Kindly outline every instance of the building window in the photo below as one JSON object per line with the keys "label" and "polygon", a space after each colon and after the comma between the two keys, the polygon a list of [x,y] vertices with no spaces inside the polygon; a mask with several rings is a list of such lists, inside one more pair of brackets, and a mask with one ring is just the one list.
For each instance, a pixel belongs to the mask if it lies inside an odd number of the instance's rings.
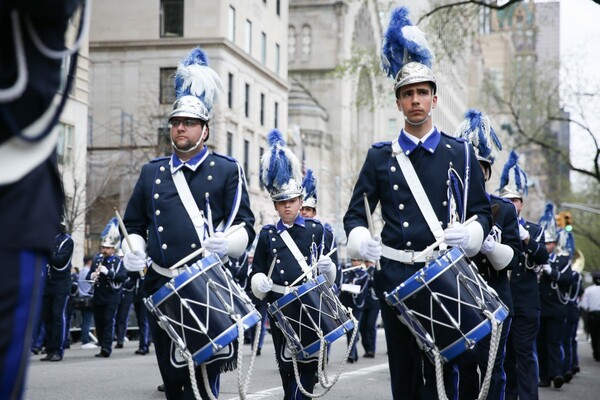
{"label": "building window", "polygon": [[227,132],[227,145],[226,143],[227,151],[227,155],[232,156],[233,156],[233,133],[231,132]]}
{"label": "building window", "polygon": [[264,126],[264,116],[265,96],[262,92],[260,95],[260,122],[261,126]]}
{"label": "building window", "polygon": [[234,7],[230,5],[229,9],[228,18],[228,38],[231,42],[235,42],[236,24],[235,18],[236,16],[236,11]]}
{"label": "building window", "polygon": [[183,0],[160,0],[160,37],[183,37],[183,26],[184,4]]}
{"label": "building window", "polygon": [[55,129],[59,129],[59,135],[57,145],[57,157],[59,165],[68,165],[71,163],[73,148],[73,135],[74,127],[70,125],[59,122]]}
{"label": "building window", "polygon": [[279,44],[275,44],[275,72],[278,76],[280,73],[280,48]]}
{"label": "building window", "polygon": [[160,68],[160,94],[159,92],[160,99],[160,104],[170,104],[174,102],[176,97],[175,91],[174,80],[176,68]]}
{"label": "building window", "polygon": [[233,94],[234,76],[231,72],[228,75],[228,89],[227,96],[228,108],[231,109],[233,108]]}
{"label": "building window", "polygon": [[246,117],[249,117],[250,111],[250,104],[249,106],[250,98],[250,86],[249,84],[245,84],[245,93],[244,112]]}
{"label": "building window", "polygon": [[278,102],[275,102],[274,105],[274,128],[277,129],[278,129],[278,118],[279,106]]}
{"label": "building window", "polygon": [[265,32],[261,32],[261,61],[263,65],[266,64],[267,50],[266,45],[267,47],[267,41],[266,34]]}
{"label": "building window", "polygon": [[312,42],[311,34],[311,30],[310,26],[306,25],[305,24],[302,28],[301,39],[301,47],[302,59],[307,61],[310,57]]}
{"label": "building window", "polygon": [[296,31],[294,26],[289,26],[288,31],[288,61],[292,63],[295,59],[296,49]]}
{"label": "building window", "polygon": [[280,0],[276,0],[276,13],[279,17],[280,15],[281,7]]}
{"label": "building window", "polygon": [[[248,140],[244,140],[244,154],[243,163],[244,173],[246,177],[250,177],[249,165],[249,161],[250,143]],[[248,184],[249,186],[249,181]]]}
{"label": "building window", "polygon": [[252,46],[252,23],[248,20],[246,20],[245,29],[245,45],[244,50],[249,54],[251,54]]}

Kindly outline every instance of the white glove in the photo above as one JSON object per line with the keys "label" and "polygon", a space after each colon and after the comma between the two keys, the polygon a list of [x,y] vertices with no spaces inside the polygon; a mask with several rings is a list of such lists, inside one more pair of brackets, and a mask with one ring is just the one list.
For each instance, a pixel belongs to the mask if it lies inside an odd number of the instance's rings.
{"label": "white glove", "polygon": [[382,248],[379,237],[375,237],[373,238],[365,239],[360,243],[360,247],[359,252],[363,259],[376,260],[380,260],[382,252]]}
{"label": "white glove", "polygon": [[142,271],[146,266],[146,255],[144,252],[137,250],[133,251],[130,251],[126,253],[123,259],[123,263],[125,267],[128,271],[135,271],[133,272]]}
{"label": "white glove", "polygon": [[488,254],[493,252],[496,246],[496,241],[495,241],[493,236],[492,235],[488,235],[484,241],[481,247],[480,252],[483,254]]}
{"label": "white glove", "polygon": [[98,268],[98,272],[100,272],[102,274],[107,275],[108,271],[108,270],[104,265],[100,265]]}
{"label": "white glove", "polygon": [[334,268],[334,264],[329,256],[321,255],[317,263],[317,267],[319,274],[327,274]]}
{"label": "white glove", "polygon": [[206,250],[212,253],[217,254],[222,259],[227,253],[229,248],[229,244],[227,239],[222,232],[215,232],[214,236],[208,238],[204,240],[203,245]]}
{"label": "white glove", "polygon": [[552,271],[552,269],[549,264],[546,264],[542,265],[542,272],[545,274],[550,275]]}
{"label": "white glove", "polygon": [[268,278],[265,274],[257,274],[256,282],[256,286],[259,291],[263,293],[266,293],[272,290],[273,284],[272,280]]}
{"label": "white glove", "polygon": [[470,238],[470,234],[469,230],[459,223],[454,223],[453,226],[449,227],[444,230],[444,242],[451,246],[459,246],[463,248],[467,247]]}
{"label": "white glove", "polygon": [[519,224],[519,234],[521,241],[523,241],[529,239],[530,235],[526,228]]}
{"label": "white glove", "polygon": [[100,273],[96,271],[92,273],[91,276],[92,280],[96,280],[99,274]]}

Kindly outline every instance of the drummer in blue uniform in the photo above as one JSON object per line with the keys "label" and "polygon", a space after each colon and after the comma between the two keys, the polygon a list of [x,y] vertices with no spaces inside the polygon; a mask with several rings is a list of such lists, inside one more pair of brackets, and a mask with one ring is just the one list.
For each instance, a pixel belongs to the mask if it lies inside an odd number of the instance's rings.
{"label": "drummer in blue uniform", "polygon": [[94,292],[92,300],[92,305],[98,342],[101,349],[95,357],[107,358],[111,356],[115,324],[115,319],[121,296],[122,286],[127,276],[127,271],[123,268],[121,259],[115,253],[120,241],[120,235],[116,218],[109,221],[102,234],[101,251],[94,258],[86,279],[94,281]]}
{"label": "drummer in blue uniform", "polygon": [[[316,272],[325,276],[328,283],[333,285],[336,275],[336,255],[327,256],[333,246],[333,235],[318,220],[302,217],[299,213],[302,203],[301,176],[298,159],[286,146],[280,131],[274,130],[268,134],[268,140],[271,150],[264,155],[261,161],[261,182],[269,192],[275,208],[280,218],[277,223],[264,226],[260,232],[254,256],[251,283],[252,290],[257,298],[264,299],[271,304],[281,298],[291,284],[312,266],[316,265]],[[269,316],[277,363],[283,386],[285,400],[297,400],[310,398],[301,391],[312,393],[317,372],[317,359],[313,357],[298,361],[300,388],[294,376],[292,356],[288,348],[284,334],[277,326],[273,317]],[[304,280],[297,284],[302,285]]]}
{"label": "drummer in blue uniform", "polygon": [[[479,273],[509,309],[509,316],[504,320],[489,384],[488,399],[503,399],[505,394],[506,377],[503,367],[506,344],[511,324],[513,308],[508,272],[518,266],[522,249],[517,212],[511,201],[491,194],[487,194],[492,207],[492,229],[484,241],[478,254],[470,259],[477,265]],[[469,141],[473,147],[486,180],[490,179],[495,158],[495,149],[501,150],[501,145],[487,116],[478,110],[470,109],[465,115],[465,119],[457,129],[456,135]],[[484,377],[487,371],[488,360],[490,356],[491,336],[487,336],[476,344],[475,350],[466,352],[457,362],[460,369],[459,398],[464,399],[475,399],[483,389]]]}
{"label": "drummer in blue uniform", "polygon": [[[392,291],[425,265],[424,261],[437,257],[437,253],[421,255],[422,250],[441,240],[451,246],[461,246],[469,257],[477,253],[491,226],[491,208],[485,192],[483,175],[473,151],[465,141],[442,133],[433,125],[431,113],[437,104],[436,80],[430,68],[431,53],[427,47],[418,43],[426,43],[423,33],[408,20],[406,7],[393,10],[383,48],[383,64],[388,67],[388,74],[395,79],[394,89],[397,107],[404,115],[405,123],[404,128],[393,142],[377,142],[369,150],[355,186],[344,221],[344,227],[348,236],[348,253],[350,257],[379,260],[381,269],[375,272],[374,285],[381,304],[381,313],[386,336],[393,399],[437,398],[436,380],[433,366],[419,349],[416,340],[406,326],[400,321],[396,312],[385,300],[384,293]],[[380,201],[384,225],[380,240],[378,234],[369,232],[367,215]],[[451,365],[445,365],[446,389],[454,390],[456,376]],[[400,166],[399,161],[407,170],[412,170],[417,179],[407,183],[407,173]],[[465,226],[461,223],[475,215],[477,220]],[[366,193],[370,210],[366,210],[363,197]],[[411,192],[418,187],[423,189],[417,197]],[[466,179],[469,183],[468,188],[460,187]],[[410,33],[412,38],[404,37],[404,33]],[[403,59],[405,52],[411,58]],[[414,38],[422,39],[417,43]]]}
{"label": "drummer in blue uniform", "polygon": [[[228,257],[239,258],[254,238],[254,216],[250,208],[244,173],[241,166],[235,159],[211,152],[206,145],[210,135],[209,124],[211,111],[216,95],[223,88],[219,76],[208,65],[206,54],[197,47],[179,64],[175,79],[177,98],[169,115],[170,137],[174,153],[170,156],[156,159],[144,165],[126,209],[124,221],[133,249],[123,242],[125,267],[132,272],[145,269],[148,256],[152,261],[144,280],[144,290],[149,297],[183,271],[184,267],[169,269],[187,256],[201,248],[222,258],[225,263]],[[187,362],[180,357],[178,348],[158,324],[156,316],[151,314],[149,320],[159,366],[168,399],[192,399],[194,394]],[[235,369],[236,344],[231,343],[204,363],[211,392],[215,397],[219,395],[220,373]],[[208,393],[203,382],[202,369],[199,365],[195,370],[196,382],[202,397],[207,399]],[[225,234],[231,227],[243,223],[244,227]],[[189,266],[203,257],[199,255],[189,262]]]}
{"label": "drummer in blue uniform", "polygon": [[508,339],[506,356],[504,366],[507,381],[506,386],[506,399],[538,399],[538,388],[539,370],[536,340],[539,328],[539,317],[540,313],[538,279],[537,274],[542,266],[548,262],[548,254],[546,250],[543,228],[537,224],[526,220],[521,216],[524,204],[524,199],[527,194],[527,176],[524,170],[519,166],[517,153],[513,150],[504,166],[500,181],[499,196],[513,202],[519,216],[519,234],[523,249],[519,264],[512,269],[510,283],[514,312]]}
{"label": "drummer in blue uniform", "polygon": [[554,206],[549,202],[546,206],[544,214],[540,219],[539,224],[545,229],[545,236],[546,248],[549,254],[548,264],[542,266],[539,282],[540,310],[540,327],[537,339],[537,346],[539,358],[539,387],[548,387],[552,384],[558,390],[565,382],[563,374],[564,353],[562,345],[562,335],[565,325],[567,308],[563,300],[563,291],[573,284],[568,251],[564,249],[557,247],[558,231],[554,213]]}

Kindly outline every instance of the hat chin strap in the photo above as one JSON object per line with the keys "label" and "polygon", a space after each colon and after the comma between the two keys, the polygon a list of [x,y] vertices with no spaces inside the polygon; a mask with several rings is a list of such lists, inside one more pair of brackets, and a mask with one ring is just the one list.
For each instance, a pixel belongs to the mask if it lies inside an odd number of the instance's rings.
{"label": "hat chin strap", "polygon": [[404,117],[405,121],[414,126],[419,126],[423,124],[430,118],[431,118],[432,107],[431,106],[430,110],[425,118],[418,122],[415,122],[411,121],[405,114]]}
{"label": "hat chin strap", "polygon": [[171,141],[172,147],[179,152],[186,154],[191,152],[197,149],[200,145],[204,137],[204,134],[206,130],[206,126],[204,127],[203,127],[200,139],[196,142],[196,144],[189,149],[187,150],[183,150],[177,147],[177,145],[173,142],[172,138]]}

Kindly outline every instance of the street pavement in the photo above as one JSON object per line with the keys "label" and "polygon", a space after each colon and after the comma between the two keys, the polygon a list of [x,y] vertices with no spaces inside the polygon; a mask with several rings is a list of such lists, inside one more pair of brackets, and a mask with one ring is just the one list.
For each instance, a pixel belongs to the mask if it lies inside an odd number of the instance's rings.
{"label": "street pavement", "polygon": [[[66,351],[64,359],[59,362],[40,362],[41,355],[32,355],[25,399],[30,400],[97,400],[111,399],[116,400],[165,399],[164,394],[155,390],[161,381],[153,350],[146,356],[134,355],[138,342],[127,342],[124,349],[114,349],[111,358],[95,358],[96,350],[83,350],[79,343],[75,343]],[[349,399],[389,400],[391,396],[383,329],[379,329],[378,333],[376,358],[370,359],[361,358],[355,364],[345,364],[339,380],[323,398],[336,400]],[[567,399],[571,400],[600,398],[600,363],[593,360],[589,343],[581,332],[579,339],[579,352],[581,372],[559,390],[540,387],[540,400]],[[267,334],[261,356],[256,358],[246,399],[259,400],[281,399],[283,394],[273,352],[271,337]],[[229,400],[239,399],[237,371],[221,374],[221,392],[220,399]],[[340,338],[333,344],[327,373],[330,380],[335,376],[345,352],[345,338]],[[244,349],[243,374],[245,379],[250,357],[250,346],[246,345]],[[359,343],[359,356],[363,352]]]}

